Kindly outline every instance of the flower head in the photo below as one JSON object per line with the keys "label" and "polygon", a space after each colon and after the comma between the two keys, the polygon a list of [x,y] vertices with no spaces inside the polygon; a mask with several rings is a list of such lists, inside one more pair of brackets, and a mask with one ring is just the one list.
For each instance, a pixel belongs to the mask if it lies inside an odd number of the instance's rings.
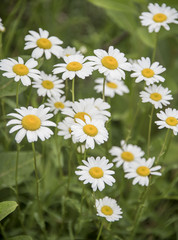
{"label": "flower head", "polygon": [[1,60],[0,63],[0,70],[5,71],[7,71],[6,72],[2,74],[4,76],[8,78],[14,78],[14,81],[17,82],[20,80],[21,80],[22,84],[26,86],[32,85],[31,84],[31,78],[35,80],[41,79],[40,78],[40,71],[36,69],[34,69],[38,64],[38,62],[32,58],[30,58],[25,64],[24,61],[21,57],[18,57],[18,61],[14,59],[10,58]]}
{"label": "flower head", "polygon": [[76,137],[72,136],[71,132],[72,133],[71,127],[75,122],[73,121],[75,120],[69,117],[66,117],[63,121],[59,122],[57,128],[59,129],[58,134],[60,136],[64,136],[64,139],[68,139],[72,137],[72,140],[75,144],[76,140],[75,142],[75,138]]}
{"label": "flower head", "polygon": [[129,179],[134,178],[133,182],[132,182],[134,186],[137,182],[140,185],[144,186],[148,186],[149,184],[149,175],[156,175],[161,176],[161,172],[156,171],[161,169],[161,166],[158,166],[152,167],[154,163],[155,159],[155,157],[151,158],[147,159],[149,160],[141,159],[138,161],[131,163],[125,170],[126,174],[125,177]]}
{"label": "flower head", "polygon": [[29,49],[35,48],[32,53],[32,57],[37,59],[41,57],[42,57],[43,53],[45,55],[46,59],[50,59],[51,58],[51,54],[53,54],[57,57],[60,57],[62,52],[62,47],[60,46],[58,46],[64,42],[60,40],[60,39],[54,36],[49,37],[49,32],[40,28],[39,29],[39,33],[34,31],[29,31],[30,34],[25,36],[25,41],[26,41],[24,49],[26,50]]}
{"label": "flower head", "polygon": [[68,56],[66,57],[73,55],[81,55],[80,51],[76,51],[76,49],[77,48],[73,47],[68,46],[67,48],[63,48],[63,50],[61,56],[62,57]]}
{"label": "flower head", "polygon": [[106,196],[102,199],[96,199],[95,204],[95,205],[97,212],[97,216],[104,217],[105,217],[107,221],[111,222],[118,221],[121,217],[122,219],[122,210],[118,204],[117,206],[117,203],[115,199],[110,198]]}
{"label": "flower head", "polygon": [[159,32],[162,25],[166,30],[170,30],[169,23],[173,23],[178,24],[178,21],[176,20],[178,17],[178,13],[175,8],[171,8],[164,3],[160,6],[156,3],[155,4],[149,3],[148,8],[150,12],[143,12],[141,16],[139,17],[141,20],[141,24],[144,26],[148,26],[149,33],[150,32],[154,32],[152,31]]}
{"label": "flower head", "polygon": [[79,180],[84,181],[84,184],[91,183],[91,188],[92,186],[93,191],[96,191],[98,188],[100,192],[101,191],[105,188],[105,184],[112,186],[115,181],[115,180],[111,175],[115,174],[113,173],[115,172],[109,169],[113,166],[113,164],[108,162],[110,161],[105,157],[99,158],[101,157],[96,157],[96,160],[94,157],[91,157],[87,158],[87,161],[83,160],[82,161],[84,165],[79,166],[76,168],[80,170],[75,171],[76,175],[80,175]]}
{"label": "flower head", "polygon": [[54,122],[47,120],[54,116],[52,115],[54,114],[48,114],[50,108],[45,108],[43,104],[38,108],[34,108],[30,106],[28,108],[22,107],[18,109],[17,107],[15,110],[18,113],[11,113],[7,115],[15,118],[11,120],[7,123],[7,126],[12,125],[16,125],[11,128],[9,132],[12,133],[18,130],[18,132],[15,137],[16,143],[20,143],[25,136],[26,134],[28,142],[34,142],[38,140],[38,136],[43,142],[46,139],[50,138],[50,136],[54,133],[47,127],[51,126],[55,127],[56,125]]}
{"label": "flower head", "polygon": [[71,106],[71,102],[69,101],[64,101],[66,100],[65,96],[61,97],[58,95],[54,95],[47,99],[47,103],[44,104],[49,107],[50,107],[50,111],[54,112],[54,114],[57,114],[58,112],[63,110],[64,108],[69,107]]}

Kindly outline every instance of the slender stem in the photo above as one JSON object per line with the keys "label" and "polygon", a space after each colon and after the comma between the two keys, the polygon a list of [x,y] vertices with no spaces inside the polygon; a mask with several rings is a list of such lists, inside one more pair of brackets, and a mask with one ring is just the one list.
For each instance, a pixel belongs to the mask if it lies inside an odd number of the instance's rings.
{"label": "slender stem", "polygon": [[154,109],[154,105],[153,104],[151,111],[149,124],[148,133],[147,149],[147,158],[149,158],[150,145],[151,133],[152,122]]}
{"label": "slender stem", "polygon": [[15,174],[15,180],[16,192],[18,205],[20,205],[19,202],[19,198],[18,183],[18,168],[19,158],[20,148],[20,144],[17,144],[17,152],[16,159]]}
{"label": "slender stem", "polygon": [[[59,174],[61,179],[63,177],[63,173],[62,168],[61,160],[60,156],[61,148],[60,144],[58,144],[58,137],[57,133],[58,129],[57,126],[56,126],[55,131],[55,141],[57,153],[59,168]],[[60,116],[58,113],[56,116],[56,124],[57,125],[60,120]]]}
{"label": "slender stem", "polygon": [[158,39],[158,35],[159,34],[155,33],[155,43],[152,55],[152,63],[153,63],[155,59],[157,46]]}
{"label": "slender stem", "polygon": [[20,79],[18,83],[17,82],[16,91],[16,106],[18,109],[18,105],[19,97],[18,99],[19,95],[19,91]]}
{"label": "slender stem", "polygon": [[75,84],[75,78],[73,78],[72,83],[72,102],[76,101],[75,100],[75,96],[74,92],[75,88],[74,90]]}
{"label": "slender stem", "polygon": [[100,227],[97,237],[97,239],[95,240],[99,240],[102,232],[103,227],[103,223],[104,223],[102,220]]}
{"label": "slender stem", "polygon": [[66,79],[65,82],[65,95],[67,100],[68,94],[68,87],[69,89],[68,84],[68,79]]}
{"label": "slender stem", "polygon": [[104,77],[103,82],[103,96],[102,97],[104,102],[105,100],[105,89],[106,77]]}
{"label": "slender stem", "polygon": [[4,58],[3,57],[2,48],[3,50],[2,45],[2,32],[0,32],[0,59]]}

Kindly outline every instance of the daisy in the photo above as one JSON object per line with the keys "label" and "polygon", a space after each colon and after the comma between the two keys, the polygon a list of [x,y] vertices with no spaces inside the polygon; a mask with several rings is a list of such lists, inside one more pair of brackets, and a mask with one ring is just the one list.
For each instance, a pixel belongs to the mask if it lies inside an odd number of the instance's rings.
{"label": "daisy", "polygon": [[74,123],[75,123],[73,119],[69,117],[66,117],[63,121],[59,122],[57,128],[59,129],[58,134],[59,136],[63,136],[65,140],[66,139],[72,138],[72,141],[75,143],[76,142],[74,136],[71,135],[72,132],[71,127]]}
{"label": "daisy", "polygon": [[100,192],[101,191],[105,188],[105,184],[112,186],[114,182],[115,184],[115,180],[111,175],[115,174],[113,173],[115,172],[109,169],[113,166],[113,164],[108,162],[110,161],[105,157],[99,158],[101,157],[96,157],[96,160],[94,157],[90,157],[86,159],[88,160],[87,161],[83,160],[82,161],[84,165],[78,166],[79,171],[75,171],[75,174],[80,176],[79,179],[80,181],[84,181],[84,184],[91,183],[91,188],[92,186],[93,191],[96,191],[98,188]]}
{"label": "daisy", "polygon": [[59,95],[59,96],[64,93],[64,91],[60,89],[62,88],[66,85],[63,84],[63,80],[59,79],[57,76],[50,74],[48,75],[44,72],[42,70],[40,74],[41,78],[42,79],[35,79],[33,83],[33,87],[38,89],[37,92],[38,95],[43,97],[47,95],[49,97],[51,97],[55,95]]}
{"label": "daisy", "polygon": [[21,57],[18,57],[18,61],[14,59],[10,58],[1,60],[0,63],[0,70],[5,71],[2,75],[8,78],[14,78],[14,81],[17,82],[20,80],[21,80],[22,84],[26,86],[32,85],[31,84],[31,78],[35,80],[41,79],[40,78],[40,71],[36,69],[34,69],[38,64],[38,62],[32,58],[30,58],[25,64],[24,61]]}
{"label": "daisy", "polygon": [[45,55],[46,59],[50,59],[51,58],[51,54],[53,54],[57,57],[60,57],[62,52],[62,47],[60,46],[58,46],[64,42],[60,40],[60,39],[54,36],[49,37],[49,32],[40,28],[39,29],[39,33],[34,31],[29,31],[30,34],[25,36],[25,41],[26,41],[24,49],[26,50],[29,49],[35,48],[32,53],[32,57],[37,59],[41,57],[42,57],[43,53]]}
{"label": "daisy", "polygon": [[81,55],[80,51],[76,51],[76,49],[77,48],[68,46],[67,48],[63,48],[61,57],[63,57],[73,55]]}
{"label": "daisy", "polygon": [[104,126],[104,122],[99,120],[91,120],[89,116],[85,115],[84,118],[85,118],[85,122],[78,118],[76,118],[76,122],[78,123],[73,123],[75,124],[71,126],[72,133],[71,133],[75,138],[77,142],[81,142],[81,143],[85,142],[86,149],[90,148],[93,149],[94,149],[95,145],[95,142],[99,145],[107,141],[108,137],[108,132]]}
{"label": "daisy", "polygon": [[38,140],[38,136],[43,142],[45,139],[49,139],[52,134],[53,136],[53,132],[47,127],[51,126],[55,127],[56,125],[54,122],[47,120],[53,117],[53,114],[48,114],[50,108],[45,108],[44,105],[39,106],[41,107],[35,108],[34,108],[30,106],[28,108],[22,107],[18,109],[17,108],[14,110],[18,113],[11,113],[7,115],[15,118],[11,120],[7,123],[7,126],[11,125],[15,125],[10,129],[9,133],[12,133],[18,130],[18,132],[15,137],[16,143],[20,143],[25,136],[26,134],[28,142],[34,142]]}
{"label": "daisy", "polygon": [[116,79],[121,80],[121,78],[125,79],[125,74],[124,70],[129,71],[131,70],[131,64],[127,62],[127,60],[125,57],[124,53],[121,53],[118,49],[114,49],[114,47],[112,46],[110,46],[108,52],[107,52],[104,50],[100,49],[94,50],[94,52],[96,56],[89,56],[88,58],[92,63],[94,66],[94,70],[98,70],[99,72],[104,74],[106,76]]}
{"label": "daisy", "polygon": [[155,157],[151,158],[150,157],[147,161],[144,159],[140,159],[139,161],[131,163],[125,171],[127,174],[124,176],[129,179],[134,178],[133,182],[132,182],[134,186],[137,182],[140,185],[144,186],[148,186],[149,184],[149,176],[152,175],[156,175],[160,176],[163,175],[159,172],[156,171],[161,169],[161,166],[158,166],[152,167],[154,163],[155,159]]}
{"label": "daisy", "polygon": [[141,99],[142,97],[142,102],[149,102],[154,105],[155,109],[162,108],[163,105],[166,106],[171,103],[167,100],[173,100],[172,95],[170,95],[171,91],[167,88],[163,88],[160,84],[159,86],[155,85],[151,85],[151,86],[145,88],[145,91],[141,91],[140,94]]}
{"label": "daisy", "polygon": [[141,16],[139,17],[141,20],[141,24],[144,26],[148,26],[149,33],[150,32],[154,32],[152,31],[159,32],[161,26],[165,28],[166,30],[170,30],[169,23],[173,23],[178,24],[178,21],[176,20],[178,17],[178,13],[176,9],[174,8],[167,7],[165,3],[163,3],[160,7],[157,3],[153,4],[151,2],[148,6],[148,8],[150,12],[143,12]]}
{"label": "daisy", "polygon": [[0,17],[0,32],[4,32],[5,30],[5,28],[3,24],[2,23],[2,19]]}
{"label": "daisy", "polygon": [[116,162],[116,167],[120,167],[123,163],[123,168],[126,169],[130,164],[130,163],[138,160],[143,157],[145,153],[142,150],[139,146],[130,144],[126,144],[124,140],[122,140],[121,143],[121,148],[116,146],[114,146],[110,149],[109,153],[113,156],[115,156],[115,159],[114,157],[113,162]]}
{"label": "daisy", "polygon": [[64,80],[68,78],[71,80],[74,79],[75,76],[77,76],[80,78],[84,79],[90,75],[92,74],[93,68],[91,63],[89,62],[85,62],[86,60],[83,55],[82,55],[76,54],[78,55],[73,55],[66,57],[66,56],[63,58],[65,62],[66,63],[60,63],[53,66],[55,67],[53,71],[54,74],[63,73],[62,75],[62,79],[64,79]]}
{"label": "daisy", "polygon": [[48,102],[44,104],[49,107],[50,107],[50,111],[54,112],[54,114],[57,114],[58,112],[63,110],[64,108],[69,107],[71,106],[71,102],[69,101],[64,101],[66,100],[65,96],[61,97],[59,95],[56,95],[52,96],[48,99],[47,100]]}
{"label": "daisy", "polygon": [[104,217],[105,217],[107,221],[111,222],[118,221],[121,217],[122,219],[122,210],[118,204],[117,206],[117,203],[115,199],[110,198],[106,196],[102,199],[96,199],[95,204],[95,205],[97,212],[97,216]]}
{"label": "daisy", "polygon": [[[123,95],[125,93],[129,93],[129,89],[128,88],[124,83],[122,80],[113,80],[115,79],[110,80],[107,78],[105,82],[105,96],[107,96],[112,98],[116,95],[114,94]],[[97,78],[95,81],[97,84],[94,88],[97,92],[98,93],[102,93],[103,91],[103,84],[104,78]]]}
{"label": "daisy", "polygon": [[143,79],[146,83],[146,85],[149,85],[154,83],[157,82],[157,83],[161,81],[162,82],[166,81],[164,80],[166,79],[161,76],[158,75],[162,73],[167,69],[165,68],[157,62],[155,62],[151,64],[150,58],[147,57],[147,58],[142,57],[141,59],[137,60],[137,63],[134,63],[132,68],[133,69],[131,70],[135,72],[131,74],[131,77],[136,77],[136,78],[135,82],[137,83],[142,81]]}
{"label": "daisy", "polygon": [[165,112],[161,111],[159,112],[161,113],[157,113],[157,117],[161,120],[159,121],[155,121],[155,122],[159,127],[157,128],[161,129],[164,128],[168,128],[173,130],[174,135],[177,135],[178,131],[178,110],[169,108],[168,108],[164,110],[166,111]]}

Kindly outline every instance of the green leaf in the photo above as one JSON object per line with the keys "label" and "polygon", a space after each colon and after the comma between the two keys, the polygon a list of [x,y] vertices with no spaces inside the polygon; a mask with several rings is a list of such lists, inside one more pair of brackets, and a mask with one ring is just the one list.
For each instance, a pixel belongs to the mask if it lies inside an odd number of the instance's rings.
{"label": "green leaf", "polygon": [[155,43],[155,39],[156,35],[153,33],[149,33],[147,28],[146,28],[141,27],[137,29],[137,34],[140,39],[143,43],[149,47],[154,48]]}
{"label": "green leaf", "polygon": [[9,240],[31,240],[33,239],[29,236],[25,235],[20,235],[15,237],[9,238],[7,239]]}
{"label": "green leaf", "polygon": [[0,202],[0,221],[3,219],[15,210],[18,205],[15,201],[3,201],[5,202]]}

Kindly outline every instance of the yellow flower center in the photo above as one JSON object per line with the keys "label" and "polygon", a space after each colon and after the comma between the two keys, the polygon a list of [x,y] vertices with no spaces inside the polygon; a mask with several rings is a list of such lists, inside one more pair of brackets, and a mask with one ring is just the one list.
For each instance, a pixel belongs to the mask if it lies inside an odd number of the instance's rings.
{"label": "yellow flower center", "polygon": [[110,88],[116,89],[118,87],[117,84],[116,84],[112,82],[107,82],[106,85]]}
{"label": "yellow flower center", "polygon": [[105,215],[112,215],[113,213],[113,211],[111,207],[106,205],[101,208],[101,212]]}
{"label": "yellow flower center", "polygon": [[160,101],[162,99],[162,95],[158,93],[152,93],[151,95],[150,93],[150,98],[155,101]]}
{"label": "yellow flower center", "polygon": [[37,40],[36,43],[37,44],[39,48],[46,49],[50,49],[52,46],[52,44],[50,40],[46,38],[41,38]]}
{"label": "yellow flower center", "polygon": [[40,118],[35,115],[33,115],[29,114],[29,115],[24,116],[22,120],[22,125],[24,129],[32,131],[35,131],[40,128],[41,124],[41,122]]}
{"label": "yellow flower center", "polygon": [[91,124],[88,124],[83,127],[83,131],[88,135],[93,137],[97,135],[98,134],[98,130],[95,126]]}
{"label": "yellow flower center", "polygon": [[169,117],[166,119],[166,123],[171,126],[176,126],[178,124],[178,120],[174,117]]}
{"label": "yellow flower center", "polygon": [[150,78],[154,76],[154,71],[152,69],[146,68],[142,70],[142,75],[147,78]]}
{"label": "yellow flower center", "polygon": [[136,172],[141,176],[148,176],[150,173],[150,169],[148,167],[144,166],[141,166],[137,168]]}
{"label": "yellow flower center", "polygon": [[81,70],[83,66],[82,65],[81,63],[75,61],[73,62],[69,62],[71,63],[67,64],[66,69],[70,71],[77,71]]}
{"label": "yellow flower center", "polygon": [[166,21],[167,17],[166,15],[162,13],[157,13],[159,14],[155,14],[153,17],[153,19],[154,21],[159,23],[160,21],[160,23]]}
{"label": "yellow flower center", "polygon": [[70,127],[69,126],[68,132],[69,130],[70,135],[72,131]]}
{"label": "yellow flower center", "polygon": [[79,112],[75,114],[74,117],[74,121],[77,117],[78,118],[85,122],[85,120],[84,116],[87,115],[89,118],[90,116],[90,120],[91,119],[90,115],[84,112]]}
{"label": "yellow flower center", "polygon": [[17,74],[18,75],[23,76],[28,74],[29,72],[29,71],[28,67],[23,64],[17,64],[13,66],[13,72]]}
{"label": "yellow flower center", "polygon": [[101,61],[102,65],[107,68],[112,70],[117,69],[118,66],[118,62],[114,57],[110,56],[106,56],[102,58]]}
{"label": "yellow flower center", "polygon": [[66,54],[65,56],[70,56],[70,54]]}
{"label": "yellow flower center", "polygon": [[42,80],[42,86],[47,89],[52,89],[54,86],[53,82],[48,80],[44,80],[43,82]]}
{"label": "yellow flower center", "polygon": [[102,177],[103,177],[104,174],[102,169],[99,167],[92,167],[91,169],[90,167],[89,174],[94,178],[98,179]]}
{"label": "yellow flower center", "polygon": [[134,160],[134,155],[130,152],[124,151],[126,152],[122,152],[121,157],[122,159],[129,162]]}
{"label": "yellow flower center", "polygon": [[59,108],[63,109],[64,108],[64,104],[61,102],[55,102],[54,105],[55,107],[59,109]]}

